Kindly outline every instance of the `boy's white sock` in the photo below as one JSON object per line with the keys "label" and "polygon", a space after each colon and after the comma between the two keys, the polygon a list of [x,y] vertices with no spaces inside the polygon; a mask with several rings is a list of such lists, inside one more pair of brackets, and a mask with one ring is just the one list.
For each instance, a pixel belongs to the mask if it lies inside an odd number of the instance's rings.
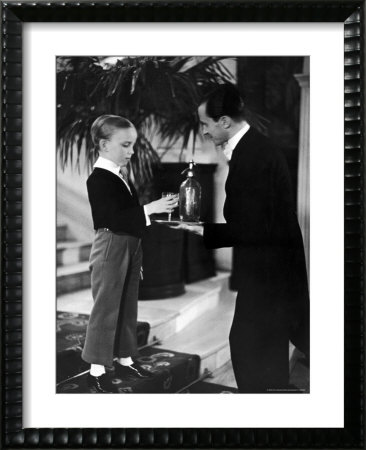
{"label": "boy's white sock", "polygon": [[106,372],[105,369],[104,365],[95,364],[91,364],[90,372],[90,376],[91,375],[95,377],[98,377],[102,375]]}
{"label": "boy's white sock", "polygon": [[131,357],[126,357],[128,358],[119,358],[118,357],[117,362],[120,364],[124,366],[129,366],[133,364],[133,361]]}

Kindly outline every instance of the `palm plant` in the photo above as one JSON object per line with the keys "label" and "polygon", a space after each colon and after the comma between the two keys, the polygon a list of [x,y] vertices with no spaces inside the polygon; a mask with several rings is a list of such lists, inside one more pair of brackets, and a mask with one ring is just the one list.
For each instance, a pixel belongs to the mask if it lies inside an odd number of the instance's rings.
{"label": "palm plant", "polygon": [[84,151],[89,169],[96,157],[90,135],[90,127],[95,118],[102,114],[114,114],[128,117],[134,124],[138,132],[138,139],[135,145],[135,155],[131,162],[130,169],[138,192],[143,196],[153,179],[154,169],[159,165],[160,159],[151,142],[151,136],[157,135],[166,148],[170,148],[179,140],[184,150],[192,140],[194,147],[199,131],[199,122],[196,112],[199,99],[217,84],[230,81],[232,76],[219,57],[125,57],[118,59],[112,64],[103,64],[103,59],[96,57],[59,57],[57,61],[57,142],[60,161],[63,168],[70,163],[80,168],[80,157]]}

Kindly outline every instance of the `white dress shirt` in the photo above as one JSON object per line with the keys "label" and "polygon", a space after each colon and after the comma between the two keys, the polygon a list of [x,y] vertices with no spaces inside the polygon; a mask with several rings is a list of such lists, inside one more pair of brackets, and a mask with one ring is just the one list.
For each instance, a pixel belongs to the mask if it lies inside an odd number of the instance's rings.
{"label": "white dress shirt", "polygon": [[[111,172],[120,178],[124,183],[128,189],[131,195],[132,195],[131,189],[127,181],[122,175],[120,171],[120,166],[119,166],[112,161],[108,159],[101,156],[99,156],[93,167],[96,168],[101,168],[107,170]],[[146,223],[147,226],[151,225],[151,222],[144,205],[144,211],[145,215]]]}
{"label": "white dress shirt", "polygon": [[244,123],[246,124],[233,136],[228,140],[224,148],[223,152],[227,159],[230,161],[232,156],[232,153],[236,146],[240,140],[250,128],[250,126],[248,123]]}

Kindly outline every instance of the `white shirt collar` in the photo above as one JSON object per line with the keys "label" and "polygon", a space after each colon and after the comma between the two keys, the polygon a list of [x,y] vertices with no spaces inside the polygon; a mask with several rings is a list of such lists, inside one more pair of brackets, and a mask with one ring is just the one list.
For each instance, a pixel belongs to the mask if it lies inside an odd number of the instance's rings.
{"label": "white shirt collar", "polygon": [[101,168],[109,171],[113,173],[119,177],[120,167],[112,161],[101,156],[99,156],[93,167],[96,168]]}
{"label": "white shirt collar", "polygon": [[228,140],[223,152],[228,160],[230,161],[232,156],[232,153],[236,146],[240,140],[247,132],[250,128],[249,124],[245,122],[245,125],[233,136]]}
{"label": "white shirt collar", "polygon": [[101,168],[107,170],[111,172],[120,178],[124,183],[128,189],[132,196],[132,194],[131,189],[128,183],[122,175],[121,176],[120,170],[120,166],[119,166],[112,161],[103,157],[99,156],[93,167],[96,168]]}

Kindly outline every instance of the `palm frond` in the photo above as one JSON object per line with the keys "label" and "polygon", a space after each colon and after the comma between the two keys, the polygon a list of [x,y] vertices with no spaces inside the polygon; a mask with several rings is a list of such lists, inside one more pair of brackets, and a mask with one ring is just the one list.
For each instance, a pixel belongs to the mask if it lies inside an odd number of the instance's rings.
{"label": "palm frond", "polygon": [[179,141],[184,151],[191,141],[195,145],[199,130],[199,123],[196,111],[200,97],[218,84],[229,81],[233,76],[222,62],[228,57],[129,57],[117,59],[114,64],[104,65],[101,57],[57,58],[57,141],[61,166],[65,167],[68,163],[80,165],[81,154],[84,150],[90,167],[96,156],[90,137],[90,125],[100,114],[111,113],[128,117],[135,125],[139,134],[134,157],[131,161],[131,166],[137,186],[143,186],[149,183],[159,159],[147,136],[158,135],[167,147],[175,145]]}

